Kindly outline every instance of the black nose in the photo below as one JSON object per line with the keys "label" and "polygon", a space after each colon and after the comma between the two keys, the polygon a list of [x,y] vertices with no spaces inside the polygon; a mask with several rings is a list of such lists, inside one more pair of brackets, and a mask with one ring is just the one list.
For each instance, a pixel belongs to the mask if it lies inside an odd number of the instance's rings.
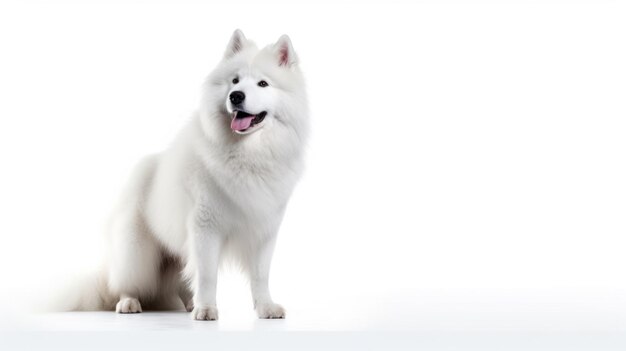
{"label": "black nose", "polygon": [[245,94],[241,91],[235,91],[230,94],[230,97],[229,97],[232,104],[237,105],[241,104],[244,100],[245,98]]}

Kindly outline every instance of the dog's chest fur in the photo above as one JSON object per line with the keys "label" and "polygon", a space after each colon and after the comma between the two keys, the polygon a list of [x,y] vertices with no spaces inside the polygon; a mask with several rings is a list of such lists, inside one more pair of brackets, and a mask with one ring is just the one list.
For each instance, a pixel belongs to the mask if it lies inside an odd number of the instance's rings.
{"label": "dog's chest fur", "polygon": [[274,225],[282,217],[282,213],[298,178],[298,167],[299,159],[283,159],[272,157],[271,153],[247,153],[237,149],[229,150],[222,149],[220,155],[212,154],[210,158],[204,160],[205,169],[200,180],[205,182],[206,196],[199,197],[197,201],[206,201],[200,207],[217,213],[226,226],[235,231],[240,230],[263,230]]}

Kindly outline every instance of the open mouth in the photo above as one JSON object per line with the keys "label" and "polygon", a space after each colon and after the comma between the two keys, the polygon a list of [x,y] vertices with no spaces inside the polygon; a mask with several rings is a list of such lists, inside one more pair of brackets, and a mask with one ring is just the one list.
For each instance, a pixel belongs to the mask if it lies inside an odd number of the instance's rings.
{"label": "open mouth", "polygon": [[262,122],[267,114],[268,112],[264,111],[258,114],[251,114],[247,112],[239,110],[235,110],[232,115],[231,128],[234,132],[242,134],[252,130],[254,127]]}

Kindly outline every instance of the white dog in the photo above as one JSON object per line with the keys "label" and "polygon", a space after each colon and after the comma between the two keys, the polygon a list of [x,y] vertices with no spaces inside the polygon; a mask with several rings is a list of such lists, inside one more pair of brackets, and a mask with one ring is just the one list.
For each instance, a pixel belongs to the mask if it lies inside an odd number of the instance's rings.
{"label": "white dog", "polygon": [[109,253],[102,275],[90,289],[81,292],[81,299],[72,308],[76,310],[113,309],[120,313],[138,313],[144,308],[163,308],[172,302],[172,297],[180,298],[196,320],[215,320],[219,317],[216,305],[216,282],[219,262],[227,258],[235,258],[249,275],[254,306],[259,318],[285,318],[285,310],[272,300],[268,286],[270,264],[277,234],[287,203],[303,167],[303,150],[308,132],[308,110],[303,78],[289,37],[283,36],[274,44],[260,50],[237,29],[229,43],[223,59],[206,80],[200,109],[167,150],[161,153],[149,156],[139,163],[113,216],[109,231]]}

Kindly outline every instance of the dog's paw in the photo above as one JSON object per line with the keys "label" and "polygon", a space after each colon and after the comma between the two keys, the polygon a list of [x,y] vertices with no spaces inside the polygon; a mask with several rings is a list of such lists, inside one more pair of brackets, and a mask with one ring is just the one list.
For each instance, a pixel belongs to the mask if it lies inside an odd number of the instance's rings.
{"label": "dog's paw", "polygon": [[142,312],[141,304],[139,302],[136,298],[132,298],[127,297],[123,298],[117,303],[116,308],[116,312],[119,313],[138,313]]}
{"label": "dog's paw", "polygon": [[218,311],[216,307],[214,306],[210,306],[206,307],[196,307],[192,309],[191,315],[194,320],[217,320],[218,318]]}
{"label": "dog's paw", "polygon": [[273,303],[267,303],[265,304],[261,304],[257,305],[255,309],[259,318],[262,319],[284,319],[286,315],[286,311],[281,305]]}

